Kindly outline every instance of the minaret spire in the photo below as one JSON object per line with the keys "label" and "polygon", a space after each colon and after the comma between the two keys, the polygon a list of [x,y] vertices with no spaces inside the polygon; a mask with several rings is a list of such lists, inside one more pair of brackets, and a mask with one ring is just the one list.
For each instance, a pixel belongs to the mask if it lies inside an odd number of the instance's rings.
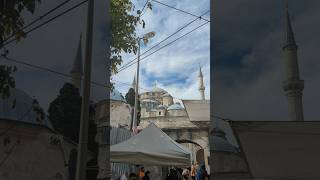
{"label": "minaret spire", "polygon": [[302,96],[302,92],[304,88],[304,81],[300,80],[299,71],[297,52],[297,47],[294,36],[293,29],[291,25],[290,17],[288,7],[288,1],[284,0],[285,6],[285,20],[283,49],[284,59],[286,74],[286,78],[283,84],[283,88],[286,94],[288,100],[289,116],[290,120],[295,121],[303,121],[304,119],[303,111]]}
{"label": "minaret spire", "polygon": [[205,87],[203,81],[203,76],[200,64],[199,67],[199,77],[198,75],[199,79],[199,88],[201,99],[201,100],[205,100],[205,93],[204,95]]}
{"label": "minaret spire", "polygon": [[136,75],[134,75],[134,78],[132,84],[132,88],[135,89],[136,83]]}
{"label": "minaret spire", "polygon": [[73,66],[71,71],[70,71],[72,79],[72,83],[79,89],[79,92],[81,89],[81,85],[83,73],[83,69],[82,54],[82,45],[81,47],[82,39],[82,34],[81,32],[79,41],[76,55],[74,61]]}
{"label": "minaret spire", "polygon": [[288,46],[297,46],[295,40],[293,31],[290,18],[288,7],[288,0],[286,0],[284,1],[285,5],[285,10],[284,8],[285,16],[285,26],[284,37],[283,48],[287,47]]}

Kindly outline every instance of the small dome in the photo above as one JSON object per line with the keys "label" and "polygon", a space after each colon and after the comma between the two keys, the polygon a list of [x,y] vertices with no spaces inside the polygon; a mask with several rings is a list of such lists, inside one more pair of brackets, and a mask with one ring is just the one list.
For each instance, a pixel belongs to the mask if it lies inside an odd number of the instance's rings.
{"label": "small dome", "polygon": [[158,87],[154,87],[151,91],[152,92],[165,93],[167,93],[167,91],[163,90],[163,89]]}
{"label": "small dome", "polygon": [[177,103],[170,105],[168,108],[168,110],[183,110],[184,108],[179,104],[181,103]]}
{"label": "small dome", "polygon": [[159,109],[166,109],[166,107],[162,105],[160,105],[156,108]]}
{"label": "small dome", "polygon": [[213,140],[212,139],[213,143],[214,151],[226,152],[237,153],[239,152],[237,148],[230,143],[227,139],[225,135],[225,132],[223,131],[219,128],[215,128],[213,132],[214,133]]}
{"label": "small dome", "polygon": [[170,97],[172,96],[168,93],[166,93],[161,96],[163,97]]}
{"label": "small dome", "polygon": [[110,99],[115,101],[119,101],[126,102],[126,100],[125,99],[119,91],[115,89],[113,89],[110,93]]}
{"label": "small dome", "polygon": [[[11,89],[10,93],[12,93],[10,97],[6,99],[0,99],[0,119],[15,121],[32,124],[45,126],[53,130],[54,129],[51,123],[47,117],[45,115],[45,119],[41,121],[37,121],[37,113],[33,111],[33,98],[32,98],[27,94],[23,91],[18,89]],[[13,102],[16,101],[15,107],[13,107]]]}

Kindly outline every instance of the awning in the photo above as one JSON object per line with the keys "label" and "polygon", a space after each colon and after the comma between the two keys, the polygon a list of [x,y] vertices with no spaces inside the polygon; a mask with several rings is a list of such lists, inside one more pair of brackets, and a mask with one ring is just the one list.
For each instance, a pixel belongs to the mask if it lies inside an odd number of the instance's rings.
{"label": "awning", "polygon": [[110,151],[110,161],[120,163],[127,163],[143,165],[148,165],[171,166],[190,166],[191,162],[191,152],[187,148],[180,144],[176,142],[172,139],[154,124],[152,122],[151,124],[140,132],[140,133],[121,143],[111,146]]}

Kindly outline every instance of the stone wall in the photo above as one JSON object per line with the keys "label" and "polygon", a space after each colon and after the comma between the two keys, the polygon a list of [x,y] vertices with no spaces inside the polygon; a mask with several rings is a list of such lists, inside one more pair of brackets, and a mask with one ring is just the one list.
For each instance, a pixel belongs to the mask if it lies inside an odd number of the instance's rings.
{"label": "stone wall", "polygon": [[0,132],[4,132],[0,137],[1,142],[0,145],[0,179],[7,180],[44,180],[42,179],[51,180],[61,179],[66,180],[69,178],[68,164],[70,151],[76,148],[76,145],[65,140],[60,136],[45,127],[34,125],[18,122],[8,122],[4,120],[0,120]]}
{"label": "stone wall", "polygon": [[213,161],[213,170],[214,170],[212,174],[214,179],[217,180],[250,180],[250,173],[249,173],[247,165],[244,158],[242,157],[240,153],[236,153],[218,152],[214,152]]}

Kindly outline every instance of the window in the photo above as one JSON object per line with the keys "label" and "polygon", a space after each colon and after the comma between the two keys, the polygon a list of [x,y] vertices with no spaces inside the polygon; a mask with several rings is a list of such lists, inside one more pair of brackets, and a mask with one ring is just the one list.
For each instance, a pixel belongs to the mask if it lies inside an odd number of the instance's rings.
{"label": "window", "polygon": [[161,115],[161,112],[159,112],[159,115]]}

